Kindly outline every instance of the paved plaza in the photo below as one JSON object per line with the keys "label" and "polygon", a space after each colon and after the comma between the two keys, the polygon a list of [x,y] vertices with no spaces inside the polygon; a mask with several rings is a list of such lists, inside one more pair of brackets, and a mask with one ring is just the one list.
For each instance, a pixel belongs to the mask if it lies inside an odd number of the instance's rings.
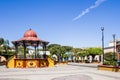
{"label": "paved plaza", "polygon": [[15,68],[9,69],[5,68],[5,66],[0,66],[0,80],[120,80],[120,72],[115,72],[107,71],[97,70],[97,64],[91,64],[75,63],[70,63],[67,65],[56,65],[55,67],[45,68],[26,68],[28,69],[22,68],[24,69],[19,68]]}

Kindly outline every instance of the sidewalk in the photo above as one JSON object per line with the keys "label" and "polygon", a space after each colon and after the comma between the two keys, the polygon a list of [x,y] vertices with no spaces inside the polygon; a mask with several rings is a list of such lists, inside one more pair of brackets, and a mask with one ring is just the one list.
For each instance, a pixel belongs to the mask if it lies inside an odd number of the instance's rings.
{"label": "sidewalk", "polygon": [[24,69],[26,68],[20,69],[22,68],[16,68],[8,69],[4,67],[5,66],[0,67],[0,80],[120,80],[120,74],[119,72],[115,72],[105,71],[97,70],[97,64],[86,64],[74,63],[70,63],[67,65],[58,65],[54,67],[46,68],[28,68]]}

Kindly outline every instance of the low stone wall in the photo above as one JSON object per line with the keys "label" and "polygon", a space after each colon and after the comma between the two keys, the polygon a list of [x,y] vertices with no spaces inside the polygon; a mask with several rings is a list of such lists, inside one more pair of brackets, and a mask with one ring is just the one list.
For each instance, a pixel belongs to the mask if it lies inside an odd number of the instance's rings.
{"label": "low stone wall", "polygon": [[98,65],[98,70],[103,70],[116,72],[120,72],[120,66],[115,66],[103,65]]}

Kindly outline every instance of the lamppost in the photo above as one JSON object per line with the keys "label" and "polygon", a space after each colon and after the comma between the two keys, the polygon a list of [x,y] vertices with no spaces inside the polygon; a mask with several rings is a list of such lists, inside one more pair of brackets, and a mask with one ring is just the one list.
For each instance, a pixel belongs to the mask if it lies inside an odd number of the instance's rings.
{"label": "lamppost", "polygon": [[103,65],[104,62],[104,27],[101,27],[102,35],[102,52],[101,61]]}
{"label": "lamppost", "polygon": [[114,55],[113,60],[115,60],[115,46],[116,48],[115,39],[115,34],[113,34],[113,38],[114,48],[113,54],[114,52],[113,57]]}

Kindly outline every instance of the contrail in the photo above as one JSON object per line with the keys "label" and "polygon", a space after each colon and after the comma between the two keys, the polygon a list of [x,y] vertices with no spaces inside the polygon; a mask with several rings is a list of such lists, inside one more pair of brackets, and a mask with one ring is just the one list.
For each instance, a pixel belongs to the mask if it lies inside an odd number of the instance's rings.
{"label": "contrail", "polygon": [[80,18],[86,14],[90,12],[90,10],[91,10],[97,7],[105,1],[107,0],[98,0],[93,4],[95,5],[92,5],[86,9],[82,11],[82,13],[78,15],[78,16],[73,19],[73,21],[74,21]]}

